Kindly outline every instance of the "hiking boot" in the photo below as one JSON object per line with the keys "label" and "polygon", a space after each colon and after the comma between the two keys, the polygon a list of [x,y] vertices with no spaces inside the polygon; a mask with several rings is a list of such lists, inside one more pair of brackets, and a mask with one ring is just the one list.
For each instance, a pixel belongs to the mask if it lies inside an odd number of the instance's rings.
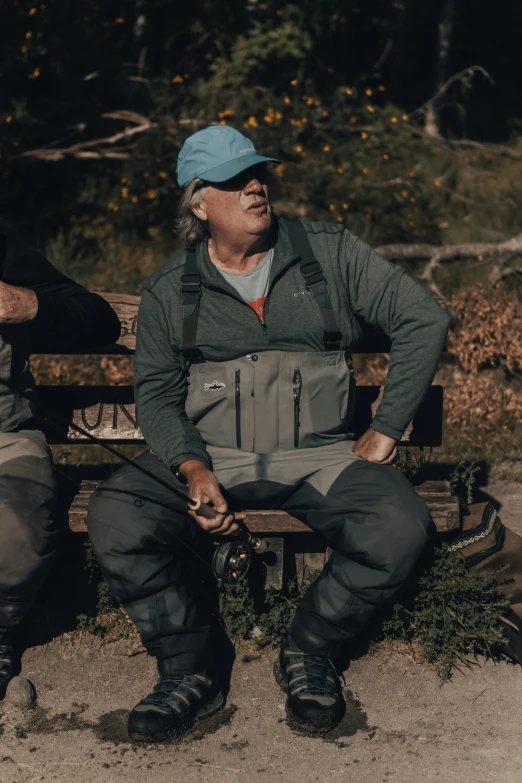
{"label": "hiking boot", "polygon": [[10,681],[17,675],[19,668],[16,664],[15,657],[14,648],[11,642],[2,640],[0,640],[0,701],[4,698],[6,693],[7,687]]}
{"label": "hiking boot", "polygon": [[310,733],[325,733],[335,728],[344,716],[346,705],[342,692],[339,677],[333,664],[329,658],[307,654],[298,648],[289,638],[281,649],[280,653],[274,665],[274,674],[277,682],[287,694],[286,711],[290,723]]}
{"label": "hiking boot", "polygon": [[195,719],[201,719],[211,716],[225,705],[225,697],[216,677],[206,672],[202,672],[192,675],[161,674],[152,692],[137,704],[130,714],[128,722],[128,733],[134,739],[147,742],[162,741],[181,736],[190,728]]}

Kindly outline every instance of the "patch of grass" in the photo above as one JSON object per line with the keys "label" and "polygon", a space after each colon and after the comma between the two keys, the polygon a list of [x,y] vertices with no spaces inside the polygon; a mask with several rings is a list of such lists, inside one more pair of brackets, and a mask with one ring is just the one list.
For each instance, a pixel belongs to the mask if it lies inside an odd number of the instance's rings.
{"label": "patch of grass", "polygon": [[457,464],[451,474],[449,480],[450,486],[455,494],[459,494],[459,490],[466,492],[466,501],[469,505],[473,502],[475,479],[476,473],[480,471],[480,466],[470,455],[468,450],[461,455]]}
{"label": "patch of grass", "polygon": [[503,656],[502,647],[505,643],[503,624],[499,618],[509,610],[509,604],[502,590],[502,584],[496,575],[483,576],[467,569],[463,560],[442,545],[428,552],[418,565],[415,575],[403,593],[402,599],[393,606],[389,618],[384,621],[382,628],[383,638],[397,639],[420,647],[424,659],[434,665],[442,682],[449,680],[455,669],[475,663],[479,654],[496,659]]}

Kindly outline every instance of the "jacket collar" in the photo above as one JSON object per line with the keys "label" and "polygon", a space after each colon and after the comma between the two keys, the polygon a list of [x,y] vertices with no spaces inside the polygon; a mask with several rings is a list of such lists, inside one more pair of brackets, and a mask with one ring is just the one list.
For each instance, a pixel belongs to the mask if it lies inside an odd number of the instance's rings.
{"label": "jacket collar", "polygon": [[[284,220],[281,220],[274,215],[275,243],[271,271],[271,282],[278,277],[299,258],[292,246]],[[196,253],[198,269],[202,280],[202,284],[234,291],[225,280],[218,269],[209,257],[207,240],[199,243]]]}

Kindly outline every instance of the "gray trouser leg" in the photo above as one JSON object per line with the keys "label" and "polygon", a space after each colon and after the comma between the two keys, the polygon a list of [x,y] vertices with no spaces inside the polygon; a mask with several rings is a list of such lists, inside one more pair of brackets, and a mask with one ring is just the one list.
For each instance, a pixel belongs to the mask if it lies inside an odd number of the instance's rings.
{"label": "gray trouser leg", "polygon": [[55,551],[57,535],[54,525],[52,511],[54,492],[54,478],[51,452],[42,433],[35,430],[24,430],[12,433],[0,433],[0,631],[16,627],[29,609],[47,573]]}
{"label": "gray trouser leg", "polygon": [[324,496],[305,482],[285,505],[285,509],[327,537],[333,552],[322,573],[309,589],[299,604],[291,629],[292,638],[300,648],[312,654],[328,655],[335,645],[348,641],[360,632],[377,609],[391,599],[407,578],[427,542],[431,521],[427,507],[400,473],[391,467],[378,465],[359,460],[346,467]]}
{"label": "gray trouser leg", "polygon": [[[144,644],[150,653],[160,659],[170,659],[169,671],[194,672],[211,665],[209,643],[212,630],[211,606],[204,606],[198,595],[203,581],[211,576],[210,567],[193,555],[183,543],[196,550],[210,565],[211,559],[204,550],[213,547],[211,540],[187,514],[185,502],[131,465],[126,465],[100,486],[91,498],[87,520],[89,534],[111,592],[118,598],[139,630]],[[146,453],[134,460],[155,475],[184,491],[186,487],[176,480],[170,470],[154,455]]]}

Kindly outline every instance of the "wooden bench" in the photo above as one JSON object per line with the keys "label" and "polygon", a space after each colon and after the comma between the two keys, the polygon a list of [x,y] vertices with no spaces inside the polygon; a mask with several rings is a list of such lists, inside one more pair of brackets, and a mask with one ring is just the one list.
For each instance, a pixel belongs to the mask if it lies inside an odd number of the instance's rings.
{"label": "wooden bench", "polygon": [[[87,430],[101,440],[111,444],[145,444],[137,423],[133,386],[60,386],[40,385],[39,397],[43,404],[54,410],[64,425],[62,432],[49,429],[46,433],[51,443],[60,444],[87,443],[87,439],[70,428],[67,423],[72,422]],[[328,554],[324,542],[307,526],[285,512],[273,510],[269,511],[248,511],[248,526],[251,531],[269,538],[272,563],[267,565],[266,585],[281,587],[284,549],[284,541],[291,533],[293,539],[302,541],[295,554],[296,572],[300,581],[310,569],[321,567]],[[434,447],[442,444],[442,387],[433,385],[420,410],[403,436],[402,445]],[[122,324],[122,333],[116,345],[94,347],[84,354],[123,355],[132,356],[135,350],[137,319],[140,297],[127,295],[104,293],[103,297],[113,306]],[[444,532],[457,528],[460,523],[459,501],[451,493],[448,483],[429,481],[415,488],[427,503],[438,531]],[[68,510],[70,529],[74,532],[86,532],[85,519],[89,498],[100,482],[84,476],[79,481]],[[370,424],[380,401],[382,390],[379,386],[358,386],[355,419],[357,423],[356,435],[363,433]],[[358,353],[386,353],[389,345],[383,335],[368,335],[357,348]],[[70,353],[57,346],[53,352],[59,354]]]}

